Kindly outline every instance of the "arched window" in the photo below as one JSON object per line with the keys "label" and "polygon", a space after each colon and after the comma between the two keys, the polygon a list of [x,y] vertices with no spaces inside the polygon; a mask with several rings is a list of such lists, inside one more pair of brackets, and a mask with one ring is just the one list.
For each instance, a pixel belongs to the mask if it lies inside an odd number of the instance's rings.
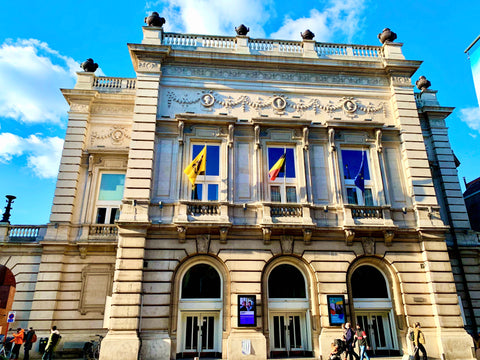
{"label": "arched window", "polygon": [[365,265],[357,268],[354,272],[351,279],[353,298],[389,298],[387,287],[384,276],[382,274],[379,270],[372,266]]}
{"label": "arched window", "polygon": [[220,298],[221,290],[221,283],[219,274],[212,266],[205,264],[199,264],[190,268],[183,277],[182,284],[182,290],[181,294],[183,299],[202,298]]}
{"label": "arched window", "polygon": [[278,266],[273,269],[269,277],[268,282],[269,298],[306,298],[306,289],[304,277],[300,271],[295,266],[284,264]]}
{"label": "arched window", "polygon": [[15,278],[11,271],[4,265],[0,265],[0,308],[3,309],[7,308],[7,304],[10,294],[10,288],[16,286]]}

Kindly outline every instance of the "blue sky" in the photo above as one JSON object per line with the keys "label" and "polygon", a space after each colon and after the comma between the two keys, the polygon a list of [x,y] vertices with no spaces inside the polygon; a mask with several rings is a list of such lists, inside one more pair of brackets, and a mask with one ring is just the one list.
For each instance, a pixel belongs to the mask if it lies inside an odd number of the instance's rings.
{"label": "blue sky", "polygon": [[235,35],[234,28],[242,23],[249,26],[251,38],[275,38],[299,40],[299,33],[308,28],[316,34],[315,40],[325,42],[379,45],[377,34],[387,26],[399,35],[397,41],[404,43],[403,52],[408,59],[425,61],[413,78],[414,82],[421,75],[425,75],[432,83],[431,89],[437,90],[441,105],[457,107],[448,120],[449,132],[453,149],[460,160],[459,176],[471,181],[480,175],[480,113],[475,93],[469,61],[463,52],[480,32],[478,21],[480,1],[456,0],[454,7],[450,1],[384,1],[358,0],[304,1],[216,0],[124,1],[47,1],[41,2],[3,2],[0,6],[0,207],[3,214],[5,194],[18,196],[13,205],[11,224],[40,224],[48,222],[66,124],[68,107],[58,88],[72,88],[75,82],[75,72],[81,69],[78,64],[91,56],[100,66],[97,75],[135,77],[126,44],[141,42],[143,18],[152,11],[157,11],[167,19],[164,31],[224,35]]}

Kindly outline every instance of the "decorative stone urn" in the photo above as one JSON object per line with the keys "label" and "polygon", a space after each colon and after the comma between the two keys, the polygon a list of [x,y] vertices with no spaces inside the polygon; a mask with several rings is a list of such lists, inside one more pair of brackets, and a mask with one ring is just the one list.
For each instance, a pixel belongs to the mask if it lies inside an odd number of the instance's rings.
{"label": "decorative stone urn", "polygon": [[418,89],[422,91],[422,92],[427,89],[431,86],[431,82],[424,76],[420,76],[418,80],[416,81],[416,85]]}
{"label": "decorative stone urn", "polygon": [[165,18],[159,16],[158,12],[152,12],[152,14],[147,17],[145,17],[144,22],[150,27],[162,27],[165,23],[166,22]]}
{"label": "decorative stone urn", "polygon": [[306,30],[302,33],[300,33],[301,36],[303,40],[313,40],[313,39],[315,36],[315,34],[308,29]]}
{"label": "decorative stone urn", "polygon": [[383,44],[386,42],[393,42],[396,38],[397,40],[397,34],[392,31],[388,28],[384,28],[386,29],[383,29],[382,33],[378,34],[378,37],[381,43]]}
{"label": "decorative stone urn", "polygon": [[235,28],[237,35],[242,36],[246,36],[250,29],[248,28],[243,24],[241,24],[241,25]]}
{"label": "decorative stone urn", "polygon": [[92,72],[92,73],[96,71],[98,67],[98,64],[94,62],[92,58],[88,58],[87,60],[83,62],[80,66],[85,72]]}

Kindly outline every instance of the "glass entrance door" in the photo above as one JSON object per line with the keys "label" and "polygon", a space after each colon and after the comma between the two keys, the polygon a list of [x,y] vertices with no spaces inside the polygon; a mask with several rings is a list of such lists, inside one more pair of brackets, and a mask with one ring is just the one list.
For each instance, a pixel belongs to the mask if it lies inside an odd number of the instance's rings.
{"label": "glass entrance door", "polygon": [[368,341],[375,355],[393,355],[399,352],[395,347],[393,328],[391,317],[389,312],[356,312],[357,318],[357,323],[360,324],[367,334]]}
{"label": "glass entrance door", "polygon": [[272,357],[305,355],[305,315],[301,313],[273,313],[271,319],[273,334],[272,332],[271,351]]}
{"label": "glass entrance door", "polygon": [[216,314],[200,313],[196,313],[194,314],[184,314],[183,319],[183,324],[184,328],[183,333],[183,356],[211,356],[217,352],[216,335],[216,328],[217,318]]}

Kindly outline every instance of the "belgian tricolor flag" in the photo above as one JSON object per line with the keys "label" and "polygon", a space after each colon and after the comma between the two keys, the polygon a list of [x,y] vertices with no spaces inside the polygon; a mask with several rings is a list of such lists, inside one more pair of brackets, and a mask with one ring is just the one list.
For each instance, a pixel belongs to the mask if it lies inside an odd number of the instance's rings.
{"label": "belgian tricolor flag", "polygon": [[269,176],[271,181],[274,181],[277,177],[280,172],[284,172],[285,170],[285,165],[286,153],[284,153],[272,167],[269,171]]}

